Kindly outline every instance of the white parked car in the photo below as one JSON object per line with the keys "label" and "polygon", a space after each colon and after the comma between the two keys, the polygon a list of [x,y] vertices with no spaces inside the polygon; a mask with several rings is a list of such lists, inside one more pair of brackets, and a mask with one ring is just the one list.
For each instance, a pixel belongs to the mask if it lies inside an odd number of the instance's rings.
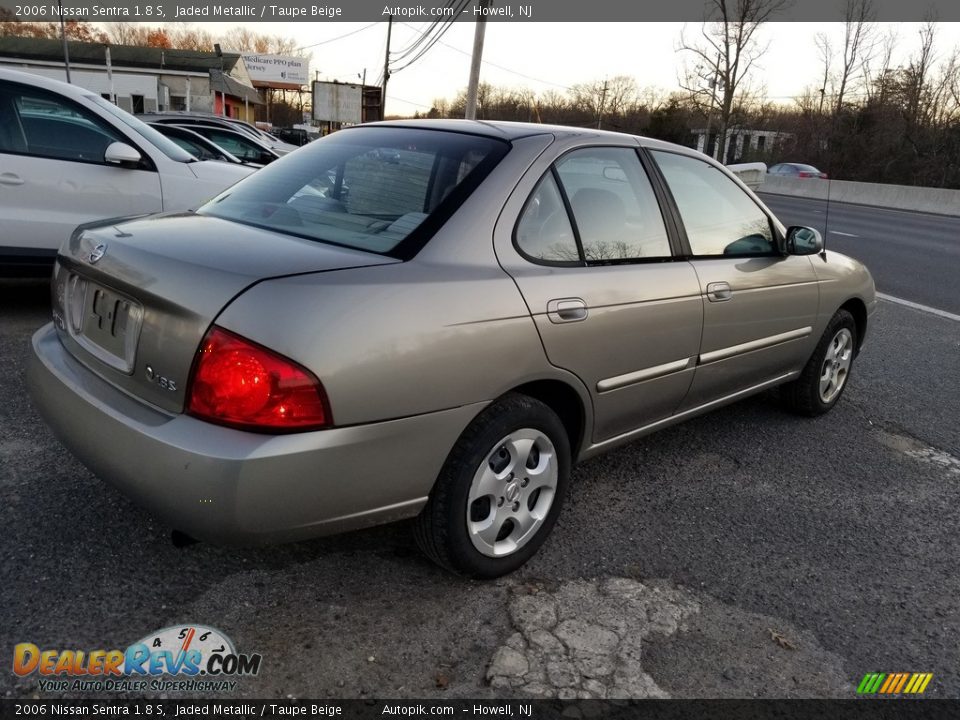
{"label": "white parked car", "polygon": [[100,220],[167,211],[192,210],[252,172],[252,168],[211,161],[200,161],[147,125],[90,90],[28,73],[0,68],[0,270],[50,266],[60,246],[78,225]]}

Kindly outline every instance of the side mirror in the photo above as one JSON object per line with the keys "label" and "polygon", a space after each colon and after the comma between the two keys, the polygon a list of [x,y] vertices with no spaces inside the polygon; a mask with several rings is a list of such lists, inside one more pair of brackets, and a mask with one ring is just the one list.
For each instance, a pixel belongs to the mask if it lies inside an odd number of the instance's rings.
{"label": "side mirror", "polygon": [[117,165],[127,167],[133,167],[139,164],[142,159],[141,153],[128,144],[120,142],[113,142],[106,148],[104,156],[104,161],[109,164]]}
{"label": "side mirror", "polygon": [[809,227],[801,226],[793,226],[787,229],[786,240],[786,248],[788,253],[792,255],[812,255],[820,253],[824,251],[825,247],[823,239],[818,230]]}

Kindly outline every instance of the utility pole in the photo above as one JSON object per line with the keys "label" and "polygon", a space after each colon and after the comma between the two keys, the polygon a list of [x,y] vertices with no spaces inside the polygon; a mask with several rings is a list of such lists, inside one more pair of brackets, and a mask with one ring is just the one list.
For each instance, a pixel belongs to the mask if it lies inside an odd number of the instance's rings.
{"label": "utility pole", "polygon": [[601,129],[602,116],[605,104],[605,98],[608,91],[608,83],[605,79],[604,84],[602,91],[601,98],[598,110],[597,129]]}
{"label": "utility pole", "polygon": [[65,63],[66,81],[67,83],[71,83],[70,63],[67,39],[65,32],[65,26],[63,14],[62,0],[58,0],[59,19],[60,21],[61,37]]}
{"label": "utility pole", "polygon": [[114,90],[114,82],[112,70],[112,66],[110,46],[106,44],[105,49],[105,58],[107,73],[109,88],[110,102],[116,104],[116,98]]}
{"label": "utility pole", "polygon": [[482,12],[476,21],[474,42],[466,100],[465,119],[476,120],[477,99],[483,47],[485,35],[486,16],[483,12],[489,4],[489,0],[480,0],[476,7]]}
{"label": "utility pole", "polygon": [[220,63],[220,75],[219,79],[221,84],[221,116],[227,116],[226,107],[226,83],[223,74],[223,55],[221,47],[219,43],[215,43],[214,48]]}
{"label": "utility pole", "polygon": [[381,100],[381,120],[385,120],[386,116],[385,110],[387,95],[387,88],[389,76],[389,60],[392,25],[393,16],[389,14],[388,19],[387,41],[386,44],[382,85]]}

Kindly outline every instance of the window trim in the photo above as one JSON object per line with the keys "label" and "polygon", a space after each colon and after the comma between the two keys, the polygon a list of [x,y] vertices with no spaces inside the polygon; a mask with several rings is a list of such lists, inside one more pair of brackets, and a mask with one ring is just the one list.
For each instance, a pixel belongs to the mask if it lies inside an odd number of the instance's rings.
{"label": "window trim", "polygon": [[641,147],[642,154],[648,155],[653,168],[663,186],[671,207],[671,212],[676,223],[678,237],[686,260],[701,259],[774,258],[787,256],[782,247],[784,242],[774,217],[748,193],[743,193],[746,198],[751,201],[766,219],[770,228],[774,251],[770,253],[756,253],[729,255],[723,254],[697,254],[693,252],[678,204],[667,181],[655,159],[653,152],[675,155],[700,162],[726,176],[726,170],[722,165],[716,166],[710,162],[690,154],[668,149]]}
{"label": "window trim", "polygon": [[[615,265],[634,265],[663,263],[686,259],[682,253],[682,247],[672,216],[673,209],[659,186],[662,181],[658,171],[655,175],[646,164],[642,146],[633,146],[614,144],[587,144],[569,148],[553,159],[545,172],[539,177],[525,200],[521,209],[517,216],[511,235],[512,244],[517,253],[525,260],[535,265],[551,267],[601,267]],[[591,261],[586,259],[578,226],[565,188],[557,170],[557,164],[569,154],[590,149],[618,149],[634,153],[651,186],[660,213],[668,243],[669,255],[651,257],[623,258]],[[520,247],[517,237],[519,225],[529,204],[548,174],[552,176],[563,203],[573,232],[580,259],[579,261],[551,261],[532,257]]]}

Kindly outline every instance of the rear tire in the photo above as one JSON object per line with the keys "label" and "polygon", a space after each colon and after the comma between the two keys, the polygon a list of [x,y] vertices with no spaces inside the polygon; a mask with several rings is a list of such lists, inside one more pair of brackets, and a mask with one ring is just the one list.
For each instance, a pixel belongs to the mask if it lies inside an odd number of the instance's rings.
{"label": "rear tire", "polygon": [[848,311],[840,309],[830,320],[821,339],[799,377],[795,380],[782,386],[779,390],[781,400],[786,409],[801,415],[812,417],[826,413],[836,405],[849,382],[857,347],[857,327],[853,317]]}
{"label": "rear tire", "polygon": [[571,459],[570,444],[563,424],[554,412],[542,402],[524,395],[507,395],[487,408],[471,422],[452,449],[438,478],[427,504],[416,520],[415,538],[422,551],[437,564],[453,572],[477,578],[493,578],[515,571],[534,555],[549,534],[560,512],[569,481]]}

